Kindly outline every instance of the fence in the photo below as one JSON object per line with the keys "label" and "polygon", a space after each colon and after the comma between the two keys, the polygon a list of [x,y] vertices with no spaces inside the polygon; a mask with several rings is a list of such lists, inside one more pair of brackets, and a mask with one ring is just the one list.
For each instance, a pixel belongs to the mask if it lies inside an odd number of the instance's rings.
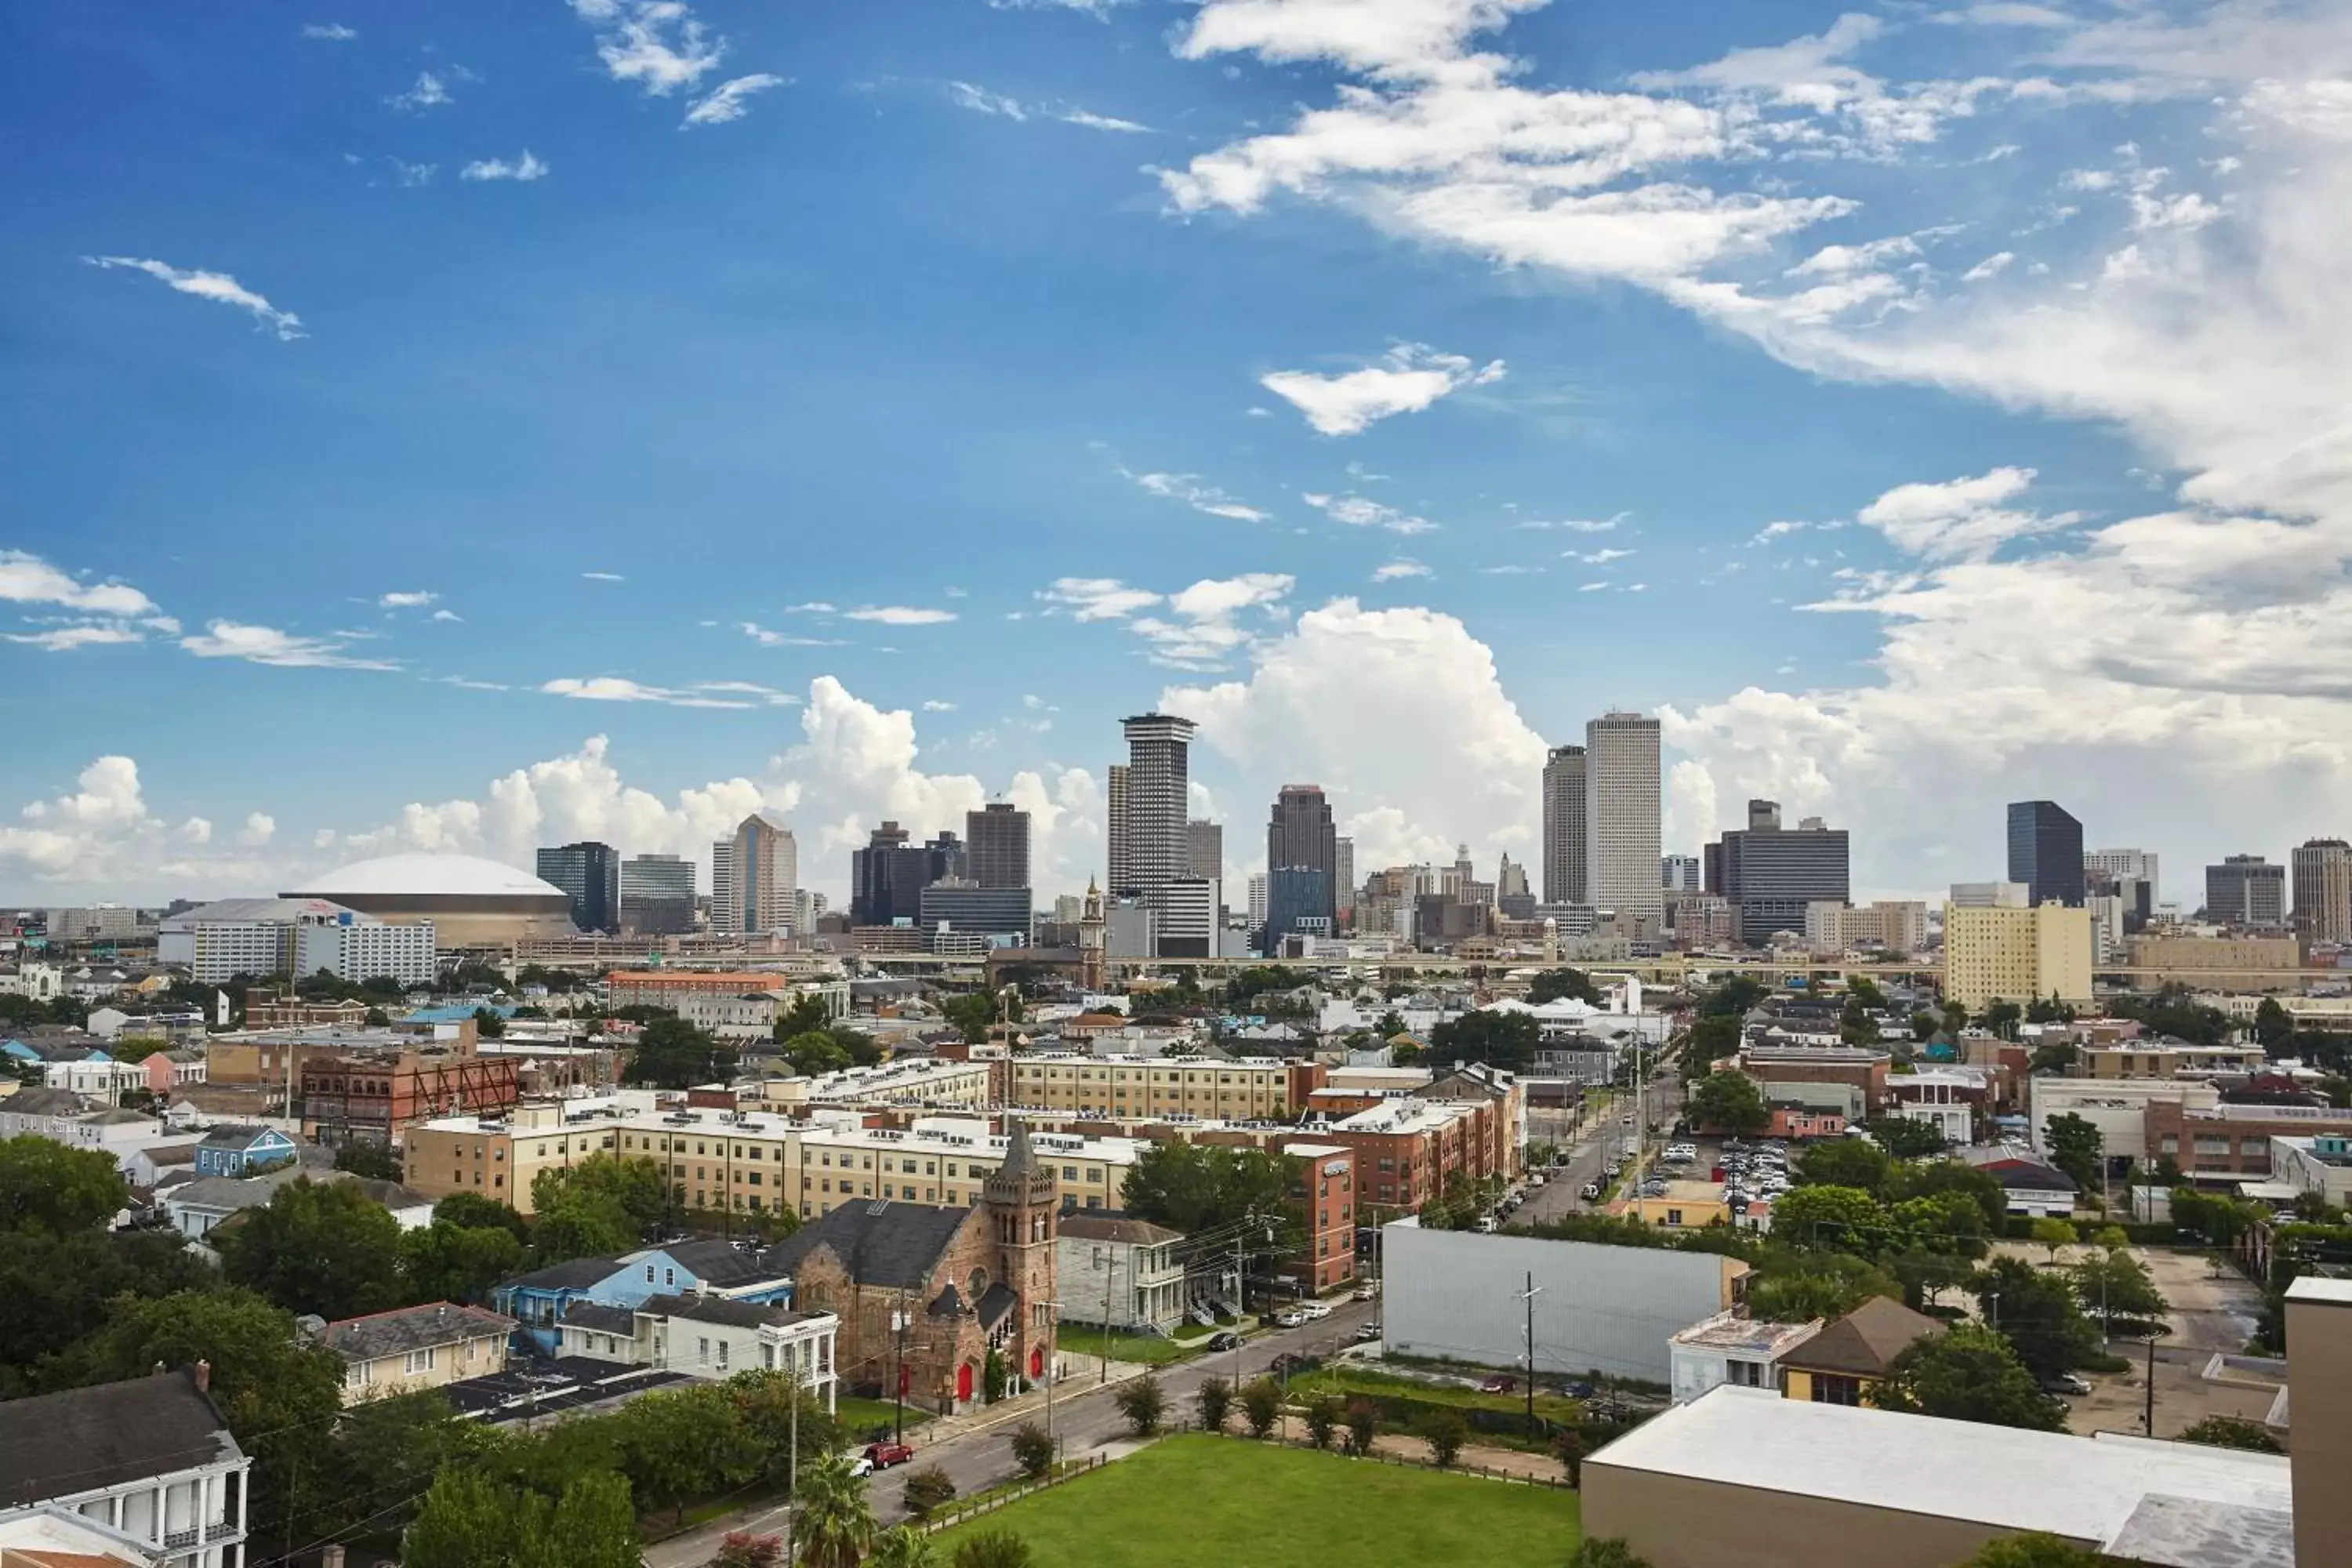
{"label": "fence", "polygon": [[1107,1457],[1098,1453],[1077,1459],[1064,1461],[1056,1472],[1042,1479],[1021,1481],[966,1501],[958,1506],[938,1510],[919,1522],[926,1533],[938,1533],[1091,1471],[1108,1462]]}

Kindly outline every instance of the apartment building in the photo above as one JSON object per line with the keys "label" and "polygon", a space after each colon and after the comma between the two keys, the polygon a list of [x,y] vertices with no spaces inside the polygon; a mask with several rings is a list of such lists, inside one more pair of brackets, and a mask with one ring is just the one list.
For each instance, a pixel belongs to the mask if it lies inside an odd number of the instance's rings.
{"label": "apartment building", "polygon": [[1975,1012],[2000,999],[2021,1004],[2054,997],[2063,1002],[2086,1004],[2093,1000],[2093,940],[2088,910],[2047,902],[2028,908],[2001,906],[1969,907],[1948,902],[1945,909],[1944,996]]}
{"label": "apartment building", "polygon": [[86,1521],[121,1538],[125,1555],[25,1556],[25,1563],[97,1566],[129,1561],[166,1568],[239,1568],[244,1565],[250,1464],[208,1394],[210,1364],[199,1361],[194,1366],[8,1402],[0,1426],[0,1494],[8,1509],[37,1509]]}
{"label": "apartment building", "polygon": [[2208,1046],[2184,1040],[2168,1039],[2080,1047],[2077,1059],[2082,1076],[2095,1079],[2164,1079],[2209,1076],[2217,1072],[2259,1071],[2267,1062],[2263,1048],[2259,1044]]}
{"label": "apartment building", "polygon": [[1810,904],[1805,910],[1805,932],[1810,945],[1815,952],[1887,951],[1901,953],[1916,952],[1927,945],[1928,921],[1927,904],[1918,900],[1884,900],[1853,909],[1840,902],[1825,901]]}
{"label": "apartment building", "polygon": [[606,977],[607,996],[612,1006],[648,1005],[683,1012],[689,1003],[698,998],[728,998],[772,994],[790,985],[791,976],[774,971],[702,971],[662,969],[647,971],[615,971]]}
{"label": "apartment building", "polygon": [[326,1323],[314,1337],[345,1364],[343,1404],[432,1389],[503,1370],[515,1319],[478,1308],[439,1301]]}
{"label": "apartment building", "polygon": [[2131,937],[2127,942],[2128,962],[2134,969],[2162,972],[2168,977],[2192,974],[2211,976],[2211,982],[2235,992],[2292,992],[2300,988],[2298,971],[2305,962],[2302,940],[2293,936],[2267,937],[2150,934]]}
{"label": "apartment building", "polygon": [[1010,1059],[1006,1102],[1019,1107],[1139,1117],[1181,1117],[1241,1121],[1290,1119],[1301,1110],[1320,1082],[1322,1068],[1310,1062],[1293,1063],[1272,1058],[1213,1058],[1176,1057],[1143,1058],[1102,1057],[1056,1052],[1018,1055]]}
{"label": "apartment building", "polygon": [[1440,1101],[1398,1097],[1312,1131],[1314,1139],[1350,1150],[1356,1155],[1355,1180],[1358,1208],[1389,1217],[1415,1209],[1443,1194],[1448,1182],[1457,1173],[1471,1181],[1496,1173],[1492,1155],[1495,1145],[1488,1118],[1500,1114],[1493,1102],[1482,1100]]}
{"label": "apartment building", "polygon": [[562,1102],[520,1104],[505,1116],[460,1115],[436,1119],[407,1129],[403,1141],[404,1184],[437,1199],[463,1190],[493,1199],[526,1215],[533,1214],[532,1182],[541,1171],[572,1166],[594,1152],[615,1153],[622,1115],[608,1103],[598,1109],[568,1109]]}
{"label": "apartment building", "polygon": [[1358,1192],[1353,1175],[1357,1155],[1350,1146],[1318,1139],[1287,1142],[1281,1151],[1296,1162],[1291,1197],[1307,1234],[1300,1252],[1282,1261],[1282,1271],[1305,1291],[1320,1294],[1344,1284],[1355,1277],[1355,1242]]}
{"label": "apartment building", "polygon": [[911,1058],[866,1067],[855,1067],[807,1079],[770,1079],[761,1085],[762,1104],[797,1106],[978,1108],[994,1105],[1003,1099],[1000,1079],[1003,1058],[961,1059]]}
{"label": "apartment building", "polygon": [[2223,1103],[2192,1108],[2177,1100],[2150,1100],[2143,1107],[2143,1137],[2148,1161],[2170,1157],[2189,1178],[2263,1178],[2273,1174],[2273,1140],[2352,1132],[2352,1112],[2322,1106],[2294,1106]]}

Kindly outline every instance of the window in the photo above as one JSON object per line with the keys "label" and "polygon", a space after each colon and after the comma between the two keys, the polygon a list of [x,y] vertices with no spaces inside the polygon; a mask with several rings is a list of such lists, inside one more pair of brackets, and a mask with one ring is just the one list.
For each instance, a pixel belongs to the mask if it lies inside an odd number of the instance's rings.
{"label": "window", "polygon": [[404,1372],[410,1375],[432,1370],[435,1364],[436,1347],[427,1346],[420,1350],[407,1352],[404,1358]]}
{"label": "window", "polygon": [[1861,1403],[1862,1385],[1859,1379],[1849,1375],[1817,1373],[1811,1374],[1811,1402],[1858,1407]]}

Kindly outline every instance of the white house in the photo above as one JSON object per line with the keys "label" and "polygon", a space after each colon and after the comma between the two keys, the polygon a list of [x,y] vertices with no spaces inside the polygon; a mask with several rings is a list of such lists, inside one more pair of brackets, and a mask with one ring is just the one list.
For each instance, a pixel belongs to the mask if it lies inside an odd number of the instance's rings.
{"label": "white house", "polygon": [[43,1077],[47,1085],[112,1102],[123,1092],[146,1086],[145,1069],[137,1064],[105,1058],[56,1060],[46,1065]]}
{"label": "white house", "polygon": [[635,1309],[582,1301],[568,1304],[560,1326],[560,1355],[649,1367],[718,1381],[751,1369],[792,1373],[833,1411],[837,1398],[836,1346],[839,1321],[835,1314],[702,1295],[667,1294],[652,1297]]}
{"label": "white house", "polygon": [[249,1463],[208,1396],[209,1366],[200,1362],[192,1367],[10,1402],[0,1427],[0,1497],[24,1508],[73,1515],[138,1542],[163,1568],[240,1568],[244,1564]]}
{"label": "white house", "polygon": [[1780,1386],[1778,1363],[1782,1356],[1813,1338],[1824,1327],[1822,1319],[1801,1323],[1760,1322],[1729,1311],[1711,1316],[1674,1335],[1669,1342],[1670,1384],[1675,1403],[1688,1403],[1713,1388],[1726,1384],[1752,1388],[1774,1389]]}
{"label": "white house", "polygon": [[1064,1214],[1057,1227],[1056,1255],[1059,1321],[1105,1325],[1118,1329],[1166,1332],[1183,1321],[1186,1268],[1172,1249],[1185,1239],[1180,1232],[1139,1219],[1077,1211]]}

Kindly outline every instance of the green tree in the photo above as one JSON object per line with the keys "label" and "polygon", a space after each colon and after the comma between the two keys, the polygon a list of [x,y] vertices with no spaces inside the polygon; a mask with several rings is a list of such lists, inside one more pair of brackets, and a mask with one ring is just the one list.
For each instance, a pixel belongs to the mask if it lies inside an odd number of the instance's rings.
{"label": "green tree", "polygon": [[951,1568],[1033,1568],[1034,1555],[1024,1538],[1010,1530],[992,1530],[969,1536],[958,1542],[950,1559]]}
{"label": "green tree", "polygon": [[2035,999],[2026,1006],[2024,1016],[2025,1022],[2039,1025],[2050,1025],[2074,1022],[2076,1016],[2075,1010],[2053,996]]}
{"label": "green tree", "polygon": [[669,1185],[658,1163],[648,1158],[598,1152],[575,1165],[541,1170],[532,1180],[532,1201],[537,1215],[531,1237],[542,1260],[554,1261],[633,1249],[662,1221],[669,1204]]}
{"label": "green tree", "polygon": [[1013,1457],[1025,1476],[1034,1480],[1043,1479],[1052,1471],[1055,1458],[1055,1442],[1043,1427],[1033,1422],[1023,1422],[1011,1435],[1010,1447]]}
{"label": "green tree", "polygon": [[810,1030],[793,1037],[782,1044],[782,1054],[796,1074],[807,1077],[815,1077],[840,1070],[852,1065],[848,1052],[830,1033],[821,1030]]}
{"label": "green tree", "polygon": [[2071,1281],[2062,1274],[2042,1270],[2021,1259],[2007,1257],[1991,1259],[1970,1286],[1986,1321],[1997,1327],[2037,1382],[2048,1382],[2098,1354],[2098,1331],[2082,1311]]}
{"label": "green tree", "polygon": [[467,1227],[438,1221],[400,1235],[399,1265],[404,1286],[402,1294],[413,1301],[479,1302],[500,1281],[520,1272],[527,1255],[525,1246],[506,1227]]}
{"label": "green tree", "polygon": [[[911,1472],[907,1479],[903,1495],[908,1510],[919,1519],[924,1518],[953,1500],[957,1494],[956,1483],[936,1464]],[[1016,1460],[1021,1458],[1017,1444],[1021,1434],[1016,1431]],[[1024,1463],[1024,1472],[1034,1475],[1042,1472],[1028,1472]]]}
{"label": "green tree", "polygon": [[629,1058],[625,1077],[629,1083],[677,1089],[723,1079],[733,1072],[737,1056],[735,1048],[718,1040],[686,1020],[668,1016],[646,1023]]}
{"label": "green tree", "polygon": [[977,1045],[987,1042],[989,1026],[995,1022],[997,1010],[994,997],[989,992],[982,991],[947,997],[940,1005],[940,1010],[947,1022],[961,1032],[967,1043]]}
{"label": "green tree", "polygon": [[2014,1039],[2016,1027],[2023,1016],[2022,1009],[2016,1003],[2005,1000],[1996,1000],[1989,1005],[1980,1020],[1984,1027],[2005,1039]]}
{"label": "green tree", "polygon": [[1944,1152],[1948,1146],[1942,1131],[1934,1123],[1915,1118],[1898,1116],[1877,1120],[1867,1124],[1870,1136],[1895,1159],[1905,1161],[1918,1160]]}
{"label": "green tree", "polygon": [[795,1532],[799,1544],[801,1568],[856,1568],[874,1542],[877,1531],[863,1481],[854,1474],[846,1454],[835,1453],[802,1470]]}
{"label": "green tree", "polygon": [[2063,1412],[2053,1400],[2041,1393],[2037,1380],[2005,1338],[1979,1325],[1962,1322],[1943,1334],[1916,1340],[1897,1355],[1873,1395],[1879,1408],[2038,1430],[2063,1430]]}
{"label": "green tree", "polygon": [[1740,1040],[1740,1020],[1737,1016],[1713,1015],[1696,1018],[1685,1036],[1681,1058],[1683,1077],[1688,1081],[1710,1073],[1715,1063],[1731,1056],[1738,1047]]}
{"label": "green tree", "polygon": [[1700,1012],[1703,1016],[1726,1016],[1736,1020],[1742,1017],[1765,998],[1769,991],[1762,983],[1748,975],[1736,975],[1710,990],[1701,1000]]}
{"label": "green tree", "polygon": [[111,1152],[97,1150],[78,1150],[55,1141],[27,1133],[0,1140],[0,1232],[17,1237],[30,1232],[59,1237],[105,1226],[128,1204],[129,1187]]}
{"label": "green tree", "polygon": [[1899,1279],[1865,1258],[1836,1251],[1801,1251],[1791,1248],[1777,1252],[1766,1267],[1751,1276],[1747,1300],[1751,1317],[1767,1321],[1800,1322],[1841,1317],[1877,1296],[1897,1297],[1905,1292]]}
{"label": "green tree", "polygon": [[1134,1436],[1147,1437],[1157,1433],[1167,1407],[1164,1391],[1157,1377],[1148,1373],[1119,1385],[1114,1394],[1114,1402]]}
{"label": "green tree", "polygon": [[1559,999],[1575,999],[1598,1007],[1603,999],[1588,974],[1572,968],[1562,968],[1539,972],[1529,981],[1527,998],[1531,1005],[1539,1005]]}
{"label": "green tree", "polygon": [[479,1037],[485,1039],[497,1039],[505,1036],[506,1021],[503,1016],[487,1006],[477,1007],[474,1017]]}
{"label": "green tree", "polygon": [[2051,1163],[2074,1180],[2082,1188],[2098,1187],[2103,1139],[2095,1124],[2072,1112],[2047,1117],[2044,1126],[2044,1138]]}
{"label": "green tree", "polygon": [[1423,1421],[1421,1434],[1429,1446],[1433,1461],[1441,1468],[1452,1468],[1468,1437],[1467,1421],[1459,1411],[1450,1406],[1441,1406],[1432,1412]]}
{"label": "green tree", "polygon": [[1261,1377],[1244,1385],[1238,1395],[1253,1438],[1264,1439],[1271,1435],[1279,1418],[1283,1403],[1282,1391],[1271,1377]]}
{"label": "green tree", "polygon": [[802,993],[794,997],[790,1005],[778,1013],[772,1030],[772,1037],[779,1043],[788,1042],[806,1033],[824,1031],[831,1023],[830,1011],[823,998],[812,993]]}
{"label": "green tree", "polygon": [[79,1374],[69,1352],[121,1302],[208,1289],[218,1283],[218,1270],[185,1247],[176,1230],[83,1231],[59,1236],[31,1229],[0,1234],[0,1398],[11,1398],[75,1381]]}
{"label": "green tree", "polygon": [[1949,1194],[1962,1194],[1974,1204],[1983,1218],[1983,1229],[1989,1232],[2005,1225],[2009,1195],[1997,1178],[1983,1170],[1957,1160],[1942,1159],[1896,1166],[1891,1170],[1886,1189],[1882,1195],[1895,1202]]}
{"label": "green tree", "polygon": [[2032,1220],[2030,1226],[2031,1238],[2034,1244],[2043,1247],[2048,1252],[2050,1262],[2054,1266],[2060,1249],[2076,1242],[2078,1238],[2076,1228],[2071,1222],[2051,1216],[2042,1216]]}
{"label": "green tree", "polygon": [[1900,1282],[1905,1304],[1915,1310],[1924,1310],[1934,1305],[1941,1291],[1964,1288],[1971,1282],[1974,1271],[1967,1257],[1946,1250],[1915,1247],[1885,1258],[1882,1267]]}
{"label": "green tree", "polygon": [[2275,996],[2265,996],[2257,1006],[2252,1024],[2252,1031],[2257,1040],[2268,1050],[2285,1044],[2294,1033],[2294,1022]]}
{"label": "green tree", "polygon": [[2080,1058],[2079,1047],[2071,1039],[2058,1039],[2038,1046],[2031,1054],[2028,1060],[2029,1075],[2063,1075],[2074,1068]]}
{"label": "green tree", "polygon": [[459,1464],[483,1444],[499,1437],[472,1423],[459,1423],[447,1399],[436,1390],[364,1399],[346,1410],[335,1431],[335,1458],[343,1478],[341,1523],[357,1524],[364,1520],[386,1533],[395,1532],[444,1467]]}
{"label": "green tree", "polygon": [[1941,1020],[1937,1015],[1925,1011],[1917,1011],[1911,1016],[1910,1026],[1915,1042],[1924,1043],[1931,1039],[1942,1028]]}
{"label": "green tree", "polygon": [[402,1568],[635,1568],[641,1558],[628,1483],[614,1474],[586,1474],[570,1480],[554,1498],[498,1483],[463,1468],[452,1468],[436,1479],[402,1542]]}
{"label": "green tree", "polygon": [[1990,1541],[1958,1568],[2099,1568],[2120,1561],[2074,1545],[2062,1537],[2040,1531],[2030,1531]]}
{"label": "green tree", "polygon": [[1580,1489],[1580,1477],[1582,1462],[1591,1451],[1591,1445],[1581,1430],[1575,1426],[1564,1426],[1555,1436],[1552,1442],[1552,1451],[1562,1466],[1570,1489]]}
{"label": "green tree", "polygon": [[[1289,1223],[1295,1162],[1290,1157],[1257,1150],[1242,1150],[1171,1141],[1149,1144],[1129,1172],[1123,1204],[1130,1214],[1189,1234],[1231,1226],[1250,1218],[1275,1222],[1278,1232]],[[1280,1246],[1284,1238],[1279,1233],[1272,1246]]]}
{"label": "green tree", "polygon": [[1340,1423],[1342,1412],[1336,1397],[1328,1394],[1318,1394],[1309,1400],[1304,1412],[1310,1444],[1318,1450],[1328,1449]]}
{"label": "green tree", "polygon": [[2084,1260],[2072,1270],[2076,1295],[2085,1309],[2099,1311],[2103,1334],[2112,1335],[2116,1318],[2144,1321],[2159,1320],[2168,1314],[2168,1305],[2146,1268],[2126,1250],[2112,1247]]}
{"label": "green tree", "polygon": [[604,1419],[614,1426],[622,1469],[640,1507],[651,1510],[667,1507],[677,1510],[682,1522],[685,1503],[701,1496],[743,1485],[762,1474],[764,1458],[743,1417],[742,1407],[728,1386],[706,1384],[676,1390],[658,1391],[635,1399]]}
{"label": "green tree", "polygon": [[1539,1038],[1539,1026],[1531,1013],[1500,1012],[1481,1009],[1469,1012],[1440,1022],[1431,1033],[1432,1052],[1440,1061],[1482,1062],[1517,1073],[1530,1068]]}
{"label": "green tree", "polygon": [[2186,1186],[2173,1188],[2170,1197],[2172,1217],[2177,1226],[2200,1236],[2219,1247],[2228,1247],[2264,1215],[2258,1206],[2227,1194],[2208,1194]]}
{"label": "green tree", "polygon": [[1377,1432],[1378,1416],[1375,1408],[1368,1399],[1355,1399],[1349,1402],[1344,1414],[1344,1424],[1347,1430],[1346,1451],[1357,1457],[1370,1456]]}
{"label": "green tree", "polygon": [[388,1146],[356,1138],[335,1151],[334,1169],[367,1179],[397,1183],[404,1179],[401,1160]]}
{"label": "green tree", "polygon": [[1797,1163],[1795,1180],[1798,1184],[1849,1187],[1874,1194],[1884,1192],[1892,1163],[1887,1152],[1880,1144],[1862,1139],[1845,1138],[1822,1142],[1806,1150]]}
{"label": "green tree", "polygon": [[509,1205],[475,1193],[457,1192],[439,1199],[435,1205],[432,1217],[435,1223],[445,1223],[462,1228],[505,1228],[520,1241],[529,1238],[529,1222]]}
{"label": "green tree", "polygon": [[1686,1100],[1686,1113],[1696,1126],[1746,1136],[1762,1131],[1770,1122],[1770,1109],[1755,1079],[1737,1071],[1717,1070],[1698,1080]]}
{"label": "green tree", "polygon": [[1888,1215],[1870,1192],[1856,1188],[1827,1185],[1806,1185],[1792,1188],[1774,1204],[1773,1234],[1792,1245],[1826,1247],[1865,1253],[1875,1251],[1885,1242]]}
{"label": "green tree", "polygon": [[2181,1432],[2179,1440],[2223,1447],[2273,1454],[2285,1452],[2284,1446],[2259,1423],[2246,1418],[2225,1415],[2211,1415],[2201,1420]]}
{"label": "green tree", "polygon": [[883,1531],[877,1537],[872,1553],[867,1560],[867,1568],[933,1568],[936,1559],[929,1535],[918,1527],[902,1525]]}
{"label": "green tree", "polygon": [[1223,1431],[1229,1415],[1233,1400],[1233,1386],[1225,1378],[1213,1374],[1202,1379],[1196,1392],[1195,1398],[1202,1429],[1211,1432]]}
{"label": "green tree", "polygon": [[289,1311],[334,1321],[375,1312],[400,1304],[402,1245],[399,1226],[388,1211],[347,1182],[317,1183],[299,1176],[272,1194],[269,1204],[248,1211],[214,1234],[226,1280],[256,1290]]}

